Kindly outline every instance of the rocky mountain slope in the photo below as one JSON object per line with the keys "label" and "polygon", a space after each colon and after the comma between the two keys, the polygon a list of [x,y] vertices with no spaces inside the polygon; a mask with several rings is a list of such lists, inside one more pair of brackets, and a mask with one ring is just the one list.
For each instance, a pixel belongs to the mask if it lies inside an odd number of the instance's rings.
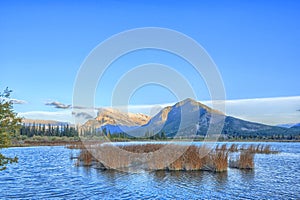
{"label": "rocky mountain slope", "polygon": [[[213,130],[224,125],[221,134],[235,136],[263,136],[261,135],[269,136],[275,134],[284,134],[288,129],[286,128],[266,125],[247,121],[225,115],[222,113],[198,102],[192,99],[186,99],[171,106],[165,107],[161,111],[151,118],[148,116],[141,114],[123,113],[113,109],[106,109],[100,110],[96,119],[88,121],[85,125],[90,126],[105,128],[112,134],[121,132],[125,132],[129,135],[137,137],[145,136],[145,134],[155,135],[163,132],[169,137],[174,137],[175,135],[190,136],[196,134],[205,136],[209,127]],[[212,121],[212,116],[214,116],[214,121]]]}
{"label": "rocky mountain slope", "polygon": [[132,113],[125,113],[118,111],[120,110],[109,108],[103,108],[98,111],[98,114],[96,118],[87,121],[84,126],[90,126],[98,128],[104,126],[115,126],[134,127],[141,126],[147,123],[150,119],[150,117],[146,115],[139,113],[136,114]]}

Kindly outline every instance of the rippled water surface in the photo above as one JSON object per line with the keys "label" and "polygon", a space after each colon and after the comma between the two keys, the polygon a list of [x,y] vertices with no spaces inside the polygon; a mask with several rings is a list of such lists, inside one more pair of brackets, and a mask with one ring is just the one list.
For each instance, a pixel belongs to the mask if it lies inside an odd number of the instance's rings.
{"label": "rippled water surface", "polygon": [[78,153],[78,150],[70,150],[63,147],[35,147],[2,149],[3,154],[11,156],[17,155],[20,163],[8,166],[7,170],[0,172],[0,199],[8,199],[12,198],[21,199],[119,199],[232,199],[300,199],[300,143],[267,143],[282,153],[274,155],[255,155],[255,161],[256,167],[254,171],[243,171],[235,169],[230,169],[225,173],[199,172],[167,172],[163,171],[138,173],[136,174],[107,170],[103,171],[91,168],[81,167],[76,167],[70,157]]}

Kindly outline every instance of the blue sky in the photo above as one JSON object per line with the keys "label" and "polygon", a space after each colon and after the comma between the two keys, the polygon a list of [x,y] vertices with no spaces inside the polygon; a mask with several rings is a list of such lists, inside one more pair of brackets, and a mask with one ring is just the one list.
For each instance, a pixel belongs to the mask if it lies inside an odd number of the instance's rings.
{"label": "blue sky", "polygon": [[[300,121],[300,102],[285,97],[300,97],[299,79],[300,69],[300,2],[296,1],[174,1],[167,0],[157,1],[34,1],[0,1],[0,62],[1,76],[0,85],[3,89],[7,86],[14,90],[13,97],[27,102],[26,104],[16,105],[16,111],[24,114],[24,116],[45,117],[50,116],[59,119],[64,118],[66,110],[60,110],[44,104],[48,102],[57,101],[66,104],[72,104],[73,85],[80,66],[91,50],[101,42],[113,35],[129,29],[144,27],[162,27],[176,30],[191,37],[204,47],[217,65],[222,76],[228,100],[252,99],[282,98],[282,104],[294,104],[290,109],[282,111],[291,114],[294,118],[282,119],[282,123]],[[209,100],[209,94],[203,81],[199,81],[187,63],[175,56],[162,52],[149,50],[129,55],[116,61],[110,68],[98,88],[95,101],[97,106],[109,106],[111,93],[115,83],[122,74],[131,68],[142,63],[155,62],[167,64],[173,67],[187,78],[195,88],[198,100]],[[163,104],[178,101],[167,89],[151,85],[137,91],[129,102],[134,105]],[[252,116],[251,120],[272,124],[278,123],[281,119],[270,118],[266,121],[260,116]],[[245,105],[227,111],[231,114],[240,117],[238,109],[243,114]],[[257,101],[257,109],[261,111],[265,104],[253,99],[254,106]],[[284,108],[277,105],[274,112]]]}

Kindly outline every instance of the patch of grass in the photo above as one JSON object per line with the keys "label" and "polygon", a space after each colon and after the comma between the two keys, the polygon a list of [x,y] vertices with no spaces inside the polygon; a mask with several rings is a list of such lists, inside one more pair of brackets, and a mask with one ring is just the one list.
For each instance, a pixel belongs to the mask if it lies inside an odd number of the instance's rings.
{"label": "patch of grass", "polygon": [[[169,145],[166,149],[164,144],[147,144],[143,145],[127,145],[121,146],[103,145],[99,148],[89,149],[89,154],[86,149],[82,149],[79,158],[85,166],[91,164],[91,158],[87,155],[93,154],[100,164],[100,165],[106,169],[127,169],[139,167],[145,170],[165,170],[176,171],[181,170],[185,171],[198,170],[205,170],[217,172],[222,172],[227,170],[228,164],[228,151],[224,145],[219,149],[214,149],[211,153],[209,148],[205,146],[190,146],[186,147],[181,145]],[[177,158],[176,160],[172,160],[171,158]],[[70,148],[78,148],[76,146]],[[155,152],[157,151],[164,151],[162,152]]]}
{"label": "patch of grass", "polygon": [[229,160],[229,167],[233,168],[244,169],[254,169],[254,149],[257,149],[253,147],[255,146],[250,145],[247,149],[243,149],[237,158],[237,159],[234,160],[232,159]]}
{"label": "patch of grass", "polygon": [[84,166],[90,166],[92,165],[93,157],[90,151],[86,149],[82,149],[80,152],[78,159],[82,162]]}
{"label": "patch of grass", "polygon": [[[94,145],[94,143],[90,143],[90,145],[77,144],[69,145],[68,148],[75,149],[82,149],[79,158],[80,161],[86,166],[92,165],[93,161],[102,169],[113,169],[128,170],[132,169],[153,170],[186,171],[197,170],[201,170],[217,172],[222,172],[227,171],[228,167],[242,169],[254,169],[254,155],[257,153],[265,153],[267,154],[275,152],[271,150],[270,145],[255,145],[243,146],[239,149],[237,144],[232,144],[228,149],[226,143],[220,146],[218,145],[212,150],[205,145],[199,146],[187,146],[171,144],[155,144],[127,145],[117,146],[102,144],[104,145]],[[228,158],[229,154],[235,152],[240,152],[236,159],[230,159],[228,164]]]}
{"label": "patch of grass", "polygon": [[231,145],[228,150],[230,152],[238,152],[238,145],[235,144],[231,144]]}

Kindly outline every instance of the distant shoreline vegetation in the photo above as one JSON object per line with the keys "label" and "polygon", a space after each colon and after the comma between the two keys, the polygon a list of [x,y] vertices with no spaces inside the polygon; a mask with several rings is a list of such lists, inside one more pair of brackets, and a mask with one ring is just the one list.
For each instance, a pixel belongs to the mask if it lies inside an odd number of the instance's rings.
{"label": "distant shoreline vegetation", "polygon": [[27,146],[64,145],[71,144],[75,142],[80,142],[81,139],[95,141],[110,141],[114,142],[139,141],[167,141],[174,140],[183,141],[187,140],[202,141],[224,141],[228,142],[241,141],[266,142],[270,141],[283,142],[300,142],[300,135],[292,134],[293,135],[288,134],[286,135],[282,134],[264,135],[242,135],[235,133],[234,135],[230,134],[223,134],[216,138],[207,138],[203,135],[197,135],[194,137],[187,137],[183,136],[173,137],[167,137],[166,132],[162,131],[154,135],[149,132],[144,133],[144,137],[134,137],[127,134],[123,132],[113,134],[106,130],[97,129],[91,127],[83,129],[66,124],[61,125],[43,124],[26,124],[24,123],[21,127],[19,131],[12,139],[12,146]]}
{"label": "distant shoreline vegetation", "polygon": [[[82,145],[82,140],[88,143],[93,143],[98,144],[96,143],[110,142],[108,141],[115,142],[123,142],[140,141],[151,142],[162,141],[166,142],[173,141],[183,142],[187,141],[191,141],[191,139],[186,138],[176,139],[169,138],[163,139],[136,138],[112,138],[109,140],[104,137],[95,136],[91,137],[72,137],[60,136],[62,137],[54,136],[34,136],[30,137],[24,136],[17,136],[12,139],[12,143],[8,147],[17,147],[40,146],[61,146],[78,145]],[[229,140],[218,139],[218,142],[226,142],[230,143],[239,142],[300,142],[300,139],[295,139],[291,140],[285,139],[286,140],[280,139],[270,139],[266,138],[262,139],[256,139],[256,140],[244,138],[243,139],[239,138],[233,138]],[[197,138],[192,141],[198,142],[205,141],[204,139]],[[208,142],[215,140],[205,140]]]}

